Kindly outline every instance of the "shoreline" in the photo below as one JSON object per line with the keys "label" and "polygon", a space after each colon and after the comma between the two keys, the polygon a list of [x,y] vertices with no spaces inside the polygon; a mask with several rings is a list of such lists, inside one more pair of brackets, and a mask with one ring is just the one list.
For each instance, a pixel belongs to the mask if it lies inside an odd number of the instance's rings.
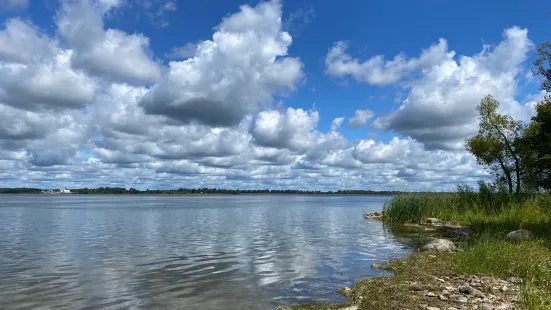
{"label": "shoreline", "polygon": [[319,304],[311,303],[277,307],[276,310],[381,310],[385,309],[462,310],[478,309],[487,310],[498,309],[502,310],[523,309],[520,305],[523,297],[521,296],[523,279],[515,277],[504,278],[490,274],[463,272],[458,258],[480,239],[468,227],[455,223],[448,223],[435,219],[430,219],[422,224],[414,223],[390,224],[384,222],[381,214],[373,213],[363,215],[368,220],[378,220],[392,227],[397,235],[410,239],[412,243],[421,244],[436,240],[453,240],[453,249],[418,249],[404,258],[392,260],[383,266],[374,264],[372,268],[384,269],[394,274],[389,277],[376,277],[363,279],[355,283],[353,287],[346,287],[336,292],[345,296],[349,301],[341,304]]}

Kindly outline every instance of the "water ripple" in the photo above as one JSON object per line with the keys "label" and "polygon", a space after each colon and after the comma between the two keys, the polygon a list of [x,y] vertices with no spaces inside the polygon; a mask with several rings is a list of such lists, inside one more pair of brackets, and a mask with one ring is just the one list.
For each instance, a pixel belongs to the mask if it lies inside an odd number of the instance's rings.
{"label": "water ripple", "polygon": [[370,263],[380,262],[409,253],[410,249],[396,240],[380,223],[362,220],[363,212],[379,210],[386,197],[254,196],[163,197],[149,196],[74,196],[2,196],[0,202],[0,295],[3,307],[10,309],[252,309],[272,309],[277,305],[311,301],[336,302],[343,299],[334,291],[363,277],[382,273],[370,269]]}

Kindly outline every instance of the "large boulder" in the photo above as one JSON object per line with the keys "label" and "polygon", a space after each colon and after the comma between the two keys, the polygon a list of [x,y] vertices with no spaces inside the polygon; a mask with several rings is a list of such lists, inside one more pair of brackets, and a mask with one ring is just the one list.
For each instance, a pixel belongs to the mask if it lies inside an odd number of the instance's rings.
{"label": "large boulder", "polygon": [[532,234],[530,231],[523,229],[518,229],[520,230],[513,231],[509,233],[506,235],[506,239],[512,241],[516,242],[524,240],[527,240],[532,238]]}
{"label": "large boulder", "polygon": [[445,239],[434,239],[428,243],[421,248],[421,251],[432,251],[447,252],[451,252],[456,251],[456,248],[453,242],[449,240]]}

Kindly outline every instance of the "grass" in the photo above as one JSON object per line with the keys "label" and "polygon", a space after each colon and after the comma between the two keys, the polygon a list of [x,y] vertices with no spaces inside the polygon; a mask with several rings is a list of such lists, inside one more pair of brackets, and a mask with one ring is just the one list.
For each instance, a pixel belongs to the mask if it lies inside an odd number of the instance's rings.
{"label": "grass", "polygon": [[[458,272],[468,274],[491,275],[502,278],[513,276],[525,279],[526,283],[523,287],[521,301],[524,309],[551,309],[551,252],[549,248],[551,244],[551,194],[529,195],[512,195],[496,193],[478,193],[464,187],[456,193],[439,194],[435,193],[411,194],[396,196],[384,206],[384,220],[389,223],[421,223],[432,216],[447,221],[460,222],[469,227],[477,234],[477,238],[465,247],[466,250],[455,255],[454,269]],[[517,244],[506,241],[503,237],[509,232],[521,228],[528,229],[536,236],[534,240]]]}
{"label": "grass", "polygon": [[529,230],[544,239],[551,240],[551,195],[509,195],[505,194],[477,193],[464,189],[458,193],[448,194],[429,193],[417,194],[409,194],[396,196],[384,205],[384,212],[385,222],[392,223],[419,223],[430,217],[434,217],[449,221],[461,222],[470,227],[477,233],[490,233],[495,236],[501,236],[513,230],[524,228]]}
{"label": "grass", "polygon": [[524,309],[532,310],[541,309],[551,309],[551,252],[547,246],[545,240],[537,239],[518,243],[514,243],[486,234],[468,246],[465,251],[457,253],[454,257],[455,270],[463,274],[490,275],[504,279],[514,276],[522,279],[526,282],[521,292],[521,304]]}

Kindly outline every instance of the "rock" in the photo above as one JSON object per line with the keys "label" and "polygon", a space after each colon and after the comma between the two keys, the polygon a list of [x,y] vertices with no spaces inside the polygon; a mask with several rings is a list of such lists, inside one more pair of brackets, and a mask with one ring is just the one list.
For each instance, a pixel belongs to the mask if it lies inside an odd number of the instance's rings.
{"label": "rock", "polygon": [[449,226],[445,225],[447,226],[442,226],[438,228],[438,230],[443,236],[451,238],[467,238],[471,237],[475,234],[474,233],[471,229],[467,227],[463,227]]}
{"label": "rock", "polygon": [[447,301],[449,298],[444,295],[439,295],[439,299],[443,301]]}
{"label": "rock", "polygon": [[383,213],[381,212],[372,212],[364,214],[364,218],[366,219],[370,219],[381,220],[383,217]]}
{"label": "rock", "polygon": [[444,223],[443,221],[437,218],[427,218],[426,221],[428,224],[435,225],[440,225]]}
{"label": "rock", "polygon": [[436,280],[442,283],[443,283],[447,282],[443,279],[436,277],[435,278]]}
{"label": "rock", "polygon": [[347,307],[343,308],[338,309],[340,310],[358,310],[359,308],[359,306],[355,305]]}
{"label": "rock", "polygon": [[460,286],[458,289],[459,292],[465,294],[470,294],[474,291],[473,290],[470,286]]}
{"label": "rock", "polygon": [[374,263],[371,265],[372,270],[373,269],[382,269],[382,266],[378,264]]}
{"label": "rock", "polygon": [[427,244],[421,248],[421,251],[432,251],[447,252],[451,252],[456,250],[456,248],[453,242],[449,240],[445,239],[434,239]]}
{"label": "rock", "polygon": [[493,308],[491,305],[487,304],[483,304],[481,307],[482,310],[492,310]]}
{"label": "rock", "polygon": [[456,308],[452,307],[448,307],[447,310],[459,310]]}
{"label": "rock", "polygon": [[507,292],[508,291],[508,287],[505,285],[501,287],[500,290],[502,292]]}
{"label": "rock", "polygon": [[506,237],[507,240],[516,242],[529,239],[532,237],[532,233],[529,231],[524,229],[520,229],[520,230],[513,231],[507,234]]}
{"label": "rock", "polygon": [[458,296],[460,297],[456,298],[456,301],[460,303],[468,303],[468,298],[467,298],[463,296]]}
{"label": "rock", "polygon": [[343,295],[348,298],[350,297],[352,293],[352,289],[349,287],[345,287],[341,289],[336,292],[339,293]]}
{"label": "rock", "polygon": [[429,310],[441,310],[441,309],[437,307],[428,306],[424,309]]}
{"label": "rock", "polygon": [[472,289],[474,290],[470,293],[474,296],[480,298],[484,298],[487,296],[484,293],[479,290],[475,289]]}
{"label": "rock", "polygon": [[436,294],[432,292],[428,292],[425,296],[430,297],[437,297],[437,295]]}
{"label": "rock", "polygon": [[519,284],[523,283],[523,280],[519,278],[515,277],[509,277],[508,279],[507,277],[507,282],[514,284]]}

